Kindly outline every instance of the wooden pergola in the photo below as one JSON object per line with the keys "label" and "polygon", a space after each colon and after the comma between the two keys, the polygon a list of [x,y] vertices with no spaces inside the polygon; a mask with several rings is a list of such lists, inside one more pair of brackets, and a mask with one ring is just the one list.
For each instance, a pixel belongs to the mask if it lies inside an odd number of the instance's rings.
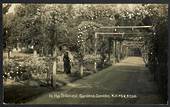
{"label": "wooden pergola", "polygon": [[[97,49],[98,37],[102,36],[103,37],[112,38],[112,40],[115,40],[115,44],[118,39],[121,43],[123,42],[121,41],[126,41],[130,42],[123,45],[127,46],[128,47],[126,48],[131,47],[135,44],[136,47],[137,45],[136,45],[137,43],[140,48],[141,47],[144,45],[144,42],[141,42],[140,40],[140,42],[133,39],[140,39],[149,37],[149,35],[152,35],[152,31],[151,33],[147,33],[147,34],[143,32],[144,33],[138,32],[134,32],[135,29],[152,29],[153,31],[154,27],[152,26],[106,26],[98,28],[101,29],[110,29],[116,31],[114,32],[99,32],[101,31],[95,32],[95,44],[94,42],[95,49],[94,53],[95,55],[95,59],[97,59]],[[117,29],[122,29],[120,30],[128,29],[133,31],[127,32],[117,32],[116,33]],[[97,60],[95,60],[94,66],[94,70],[97,71]],[[120,45],[121,46],[120,49],[122,52],[122,44]]]}

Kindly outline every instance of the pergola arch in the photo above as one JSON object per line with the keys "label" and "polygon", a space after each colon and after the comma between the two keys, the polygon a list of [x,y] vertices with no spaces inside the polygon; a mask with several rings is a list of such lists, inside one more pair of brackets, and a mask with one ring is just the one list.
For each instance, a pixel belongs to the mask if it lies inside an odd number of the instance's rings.
{"label": "pergola arch", "polygon": [[[128,47],[133,46],[140,48],[143,48],[145,44],[143,40],[141,39],[147,38],[154,33],[152,33],[152,32],[155,28],[152,26],[102,26],[104,27],[100,27],[98,31],[95,32],[95,44],[94,42],[95,49],[94,53],[95,55],[95,59],[96,59],[94,63],[94,70],[97,71],[97,49],[98,37],[101,36],[105,38],[105,37],[109,38],[108,37],[112,39],[113,40],[118,41],[125,43],[124,45]],[[140,30],[138,29],[149,29],[151,32],[149,33],[142,32],[142,33],[138,31],[134,31],[136,30]],[[121,53],[122,51],[122,45],[121,43],[120,47]],[[127,29],[131,31],[124,31],[125,29],[127,30]],[[110,29],[111,29],[111,31],[107,31]],[[104,29],[106,30],[103,30]]]}

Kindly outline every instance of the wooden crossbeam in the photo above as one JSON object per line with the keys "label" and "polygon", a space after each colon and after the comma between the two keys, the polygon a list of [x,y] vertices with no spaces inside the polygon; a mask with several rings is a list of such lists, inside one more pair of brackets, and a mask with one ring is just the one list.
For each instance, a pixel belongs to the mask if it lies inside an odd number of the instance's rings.
{"label": "wooden crossbeam", "polygon": [[[132,41],[130,42],[136,41],[140,41],[142,40],[138,40],[130,39],[121,39],[124,41]],[[115,40],[116,40],[116,39],[115,38]]]}
{"label": "wooden crossbeam", "polygon": [[[138,37],[144,38],[146,36],[124,36],[122,37],[126,39],[127,37],[128,39],[131,38],[140,38]],[[121,37],[123,36],[117,35],[107,35],[107,37]],[[106,35],[105,34],[105,36],[106,36]]]}
{"label": "wooden crossbeam", "polygon": [[121,32],[117,33],[105,33],[101,32],[97,32],[94,34],[101,35],[151,35],[152,33],[145,34],[141,33],[119,33]]}
{"label": "wooden crossbeam", "polygon": [[96,32],[96,34],[100,34],[104,35],[102,34],[113,35],[138,35],[143,33],[106,33],[100,32]]}
{"label": "wooden crossbeam", "polygon": [[111,28],[116,29],[114,28],[119,29],[138,29],[149,28],[153,28],[153,26],[104,26],[99,28]]}
{"label": "wooden crossbeam", "polygon": [[135,41],[133,42],[127,42],[124,44],[135,44],[133,43],[138,44],[144,44],[144,42],[141,42]]}
{"label": "wooden crossbeam", "polygon": [[[100,32],[96,32],[95,34],[95,38],[97,38],[99,36],[114,37],[120,37],[125,39],[126,38],[137,38],[137,37],[141,38],[139,37],[144,38],[145,37],[146,39],[147,35],[151,35],[152,33],[145,34],[141,33],[121,33],[123,32],[119,33],[121,32],[117,33],[106,33]],[[139,36],[133,36],[135,35],[141,35]]]}

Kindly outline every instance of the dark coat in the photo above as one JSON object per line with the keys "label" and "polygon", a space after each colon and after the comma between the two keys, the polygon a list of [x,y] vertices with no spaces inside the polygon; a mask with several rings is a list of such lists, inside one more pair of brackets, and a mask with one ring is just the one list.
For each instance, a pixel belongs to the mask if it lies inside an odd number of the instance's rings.
{"label": "dark coat", "polygon": [[67,74],[71,73],[71,69],[70,60],[68,56],[69,55],[64,55],[63,59],[64,65],[64,72],[68,73]]}

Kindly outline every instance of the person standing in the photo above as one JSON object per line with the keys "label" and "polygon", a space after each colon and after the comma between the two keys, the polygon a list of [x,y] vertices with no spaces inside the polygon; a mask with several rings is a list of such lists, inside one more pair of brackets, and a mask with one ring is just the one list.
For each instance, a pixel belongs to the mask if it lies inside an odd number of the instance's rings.
{"label": "person standing", "polygon": [[64,55],[63,59],[64,65],[64,72],[67,74],[71,74],[71,70],[70,59],[68,55],[68,52],[65,52]]}

